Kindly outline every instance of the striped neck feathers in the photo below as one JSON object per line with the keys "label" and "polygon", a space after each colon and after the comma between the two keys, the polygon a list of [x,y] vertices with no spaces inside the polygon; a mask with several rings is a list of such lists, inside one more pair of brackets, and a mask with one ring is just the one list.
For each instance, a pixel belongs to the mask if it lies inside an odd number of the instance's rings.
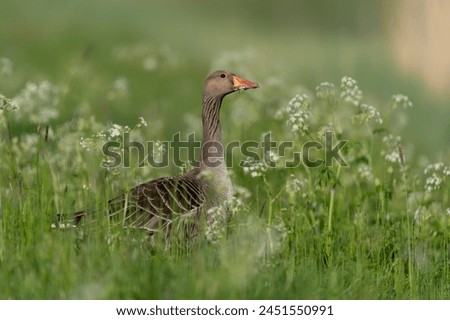
{"label": "striped neck feathers", "polygon": [[223,98],[223,96],[209,96],[203,93],[203,107],[202,112],[203,136],[201,162],[202,167],[212,168],[212,169],[223,165],[224,161],[224,152],[221,137],[220,114],[220,110]]}

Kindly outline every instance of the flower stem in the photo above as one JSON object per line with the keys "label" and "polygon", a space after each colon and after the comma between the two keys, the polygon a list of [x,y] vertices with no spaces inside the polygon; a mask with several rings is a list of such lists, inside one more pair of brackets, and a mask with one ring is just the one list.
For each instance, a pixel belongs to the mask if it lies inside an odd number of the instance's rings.
{"label": "flower stem", "polygon": [[332,229],[332,218],[334,209],[335,195],[336,188],[337,182],[339,179],[341,168],[341,166],[339,166],[337,170],[336,177],[336,183],[333,185],[331,190],[330,193],[329,211],[328,214],[328,232],[331,233]]}
{"label": "flower stem", "polygon": [[271,225],[273,208],[273,197],[266,179],[265,175],[263,175],[263,180],[265,187],[268,199],[267,198],[268,206],[268,223],[269,227]]}
{"label": "flower stem", "polygon": [[328,232],[331,233],[332,229],[332,218],[334,206],[335,189],[334,186],[330,193],[330,200],[328,216]]}

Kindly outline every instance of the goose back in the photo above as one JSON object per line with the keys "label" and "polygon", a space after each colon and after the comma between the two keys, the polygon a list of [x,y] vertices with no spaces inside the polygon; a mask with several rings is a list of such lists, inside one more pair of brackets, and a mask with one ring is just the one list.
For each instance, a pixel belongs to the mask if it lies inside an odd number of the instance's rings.
{"label": "goose back", "polygon": [[185,215],[190,213],[195,222],[198,220],[204,210],[214,205],[215,196],[211,195],[212,190],[206,181],[198,177],[199,170],[195,169],[185,174],[175,177],[165,177],[141,184],[135,187],[128,192],[120,196],[109,201],[109,215],[111,219],[122,222],[127,227],[144,229],[152,233],[158,230],[167,230],[174,219],[182,214]]}

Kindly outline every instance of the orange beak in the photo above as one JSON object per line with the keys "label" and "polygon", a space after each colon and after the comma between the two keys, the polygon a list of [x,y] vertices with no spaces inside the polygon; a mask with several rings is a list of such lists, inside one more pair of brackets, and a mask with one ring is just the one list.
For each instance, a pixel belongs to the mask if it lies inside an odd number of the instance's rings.
{"label": "orange beak", "polygon": [[253,82],[249,80],[243,79],[235,75],[233,75],[233,89],[236,90],[245,90],[250,89],[259,88],[259,85],[255,82]]}

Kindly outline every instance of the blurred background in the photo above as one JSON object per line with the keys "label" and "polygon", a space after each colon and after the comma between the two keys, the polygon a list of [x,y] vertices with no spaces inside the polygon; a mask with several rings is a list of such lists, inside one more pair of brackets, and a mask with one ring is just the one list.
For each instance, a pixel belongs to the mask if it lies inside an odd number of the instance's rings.
{"label": "blurred background", "polygon": [[[0,25],[0,93],[13,98],[29,82],[49,81],[61,86],[64,99],[60,116],[52,124],[69,120],[75,115],[88,116],[93,114],[101,121],[111,121],[123,124],[135,123],[138,116],[144,116],[154,126],[163,123],[167,138],[181,127],[178,117],[188,126],[192,122],[198,128],[201,86],[206,75],[213,68],[227,68],[249,79],[261,82],[263,91],[264,85],[278,83],[280,96],[286,104],[295,93],[313,92],[318,83],[329,81],[338,85],[342,76],[347,75],[356,79],[366,98],[381,109],[388,104],[392,95],[399,93],[409,96],[414,106],[408,110],[408,121],[399,125],[399,134],[432,160],[439,158],[448,147],[450,139],[450,43],[448,39],[450,2],[445,0],[375,0],[347,0],[343,1],[309,0],[286,1],[236,0],[156,1],[120,0],[43,0],[39,1],[2,1]],[[13,130],[35,130],[25,125],[17,125]]]}

